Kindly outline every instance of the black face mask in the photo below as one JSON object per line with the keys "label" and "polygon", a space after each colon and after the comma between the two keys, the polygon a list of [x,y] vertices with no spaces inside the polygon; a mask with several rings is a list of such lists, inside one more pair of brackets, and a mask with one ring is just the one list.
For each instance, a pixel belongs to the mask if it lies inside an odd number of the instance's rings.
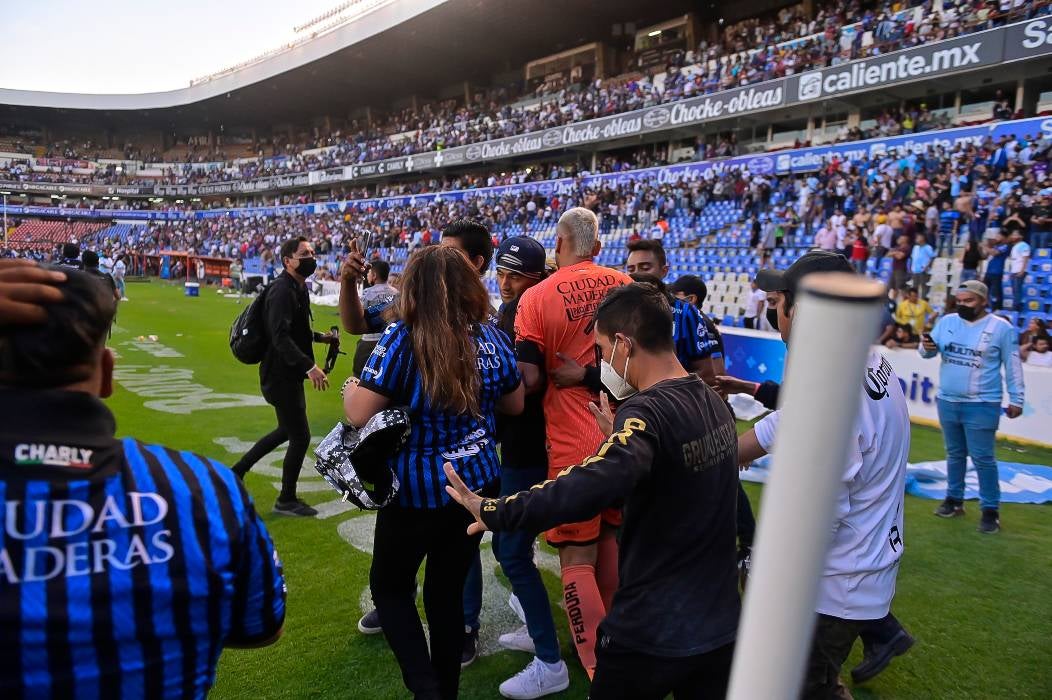
{"label": "black face mask", "polygon": [[978,316],[979,310],[974,307],[961,305],[957,305],[957,311],[958,315],[962,320],[969,321],[973,321]]}
{"label": "black face mask", "polygon": [[769,308],[766,311],[766,318],[768,322],[775,331],[779,330],[777,309]]}
{"label": "black face mask", "polygon": [[299,258],[296,270],[297,273],[304,278],[311,276],[317,269],[317,260],[314,258]]}

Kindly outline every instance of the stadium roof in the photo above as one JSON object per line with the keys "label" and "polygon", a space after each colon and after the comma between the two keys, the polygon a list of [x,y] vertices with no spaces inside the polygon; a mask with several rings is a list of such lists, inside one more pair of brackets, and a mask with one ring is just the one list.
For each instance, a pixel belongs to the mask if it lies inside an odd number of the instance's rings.
{"label": "stadium roof", "polygon": [[636,0],[579,0],[567,2],[508,0],[399,0],[303,45],[227,75],[179,90],[135,95],[100,95],[25,91],[0,89],[0,105],[9,105],[6,113],[45,122],[58,111],[65,122],[74,116],[89,121],[96,115],[108,124],[155,122],[159,126],[186,121],[208,124],[251,124],[265,114],[267,122],[298,120],[327,113],[337,115],[367,104],[382,104],[415,94],[427,99],[438,89],[463,79],[485,85],[496,72],[517,70],[530,60],[585,43],[609,38],[612,25],[629,22],[641,27],[688,12],[696,4],[685,0],[647,3]]}

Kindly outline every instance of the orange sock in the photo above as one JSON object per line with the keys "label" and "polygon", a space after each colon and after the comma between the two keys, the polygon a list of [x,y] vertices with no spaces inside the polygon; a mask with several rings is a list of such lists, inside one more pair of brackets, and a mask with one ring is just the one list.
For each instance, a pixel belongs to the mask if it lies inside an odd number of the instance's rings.
{"label": "orange sock", "polygon": [[606,610],[597,585],[595,567],[590,565],[574,565],[562,569],[562,576],[564,600],[572,638],[583,666],[591,679],[596,665],[595,649],[598,625],[605,616]]}
{"label": "orange sock", "polygon": [[606,610],[611,610],[613,596],[619,584],[618,561],[618,545],[616,537],[612,530],[602,535],[597,545],[598,550],[596,568],[596,575],[597,585]]}

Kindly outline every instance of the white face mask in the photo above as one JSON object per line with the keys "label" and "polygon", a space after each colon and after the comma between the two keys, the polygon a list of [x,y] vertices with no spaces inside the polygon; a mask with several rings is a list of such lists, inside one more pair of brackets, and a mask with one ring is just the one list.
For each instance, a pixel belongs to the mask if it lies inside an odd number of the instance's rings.
{"label": "white face mask", "polygon": [[[613,399],[617,401],[622,401],[632,396],[638,392],[637,388],[633,386],[626,380],[624,376],[618,374],[611,364],[602,358],[600,367],[601,371],[601,380]],[[626,377],[630,357],[626,357],[623,373]],[[616,338],[612,350],[611,360],[616,352],[617,342]]]}

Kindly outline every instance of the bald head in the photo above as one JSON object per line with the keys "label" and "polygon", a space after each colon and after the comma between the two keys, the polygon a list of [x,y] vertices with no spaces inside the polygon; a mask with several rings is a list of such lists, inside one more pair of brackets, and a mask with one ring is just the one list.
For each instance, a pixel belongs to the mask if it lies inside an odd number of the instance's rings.
{"label": "bald head", "polygon": [[558,223],[557,232],[558,238],[557,242],[556,253],[560,266],[582,260],[591,259],[598,253],[600,248],[598,236],[598,220],[596,216],[591,210],[581,207],[576,207],[570,209],[561,216]]}

